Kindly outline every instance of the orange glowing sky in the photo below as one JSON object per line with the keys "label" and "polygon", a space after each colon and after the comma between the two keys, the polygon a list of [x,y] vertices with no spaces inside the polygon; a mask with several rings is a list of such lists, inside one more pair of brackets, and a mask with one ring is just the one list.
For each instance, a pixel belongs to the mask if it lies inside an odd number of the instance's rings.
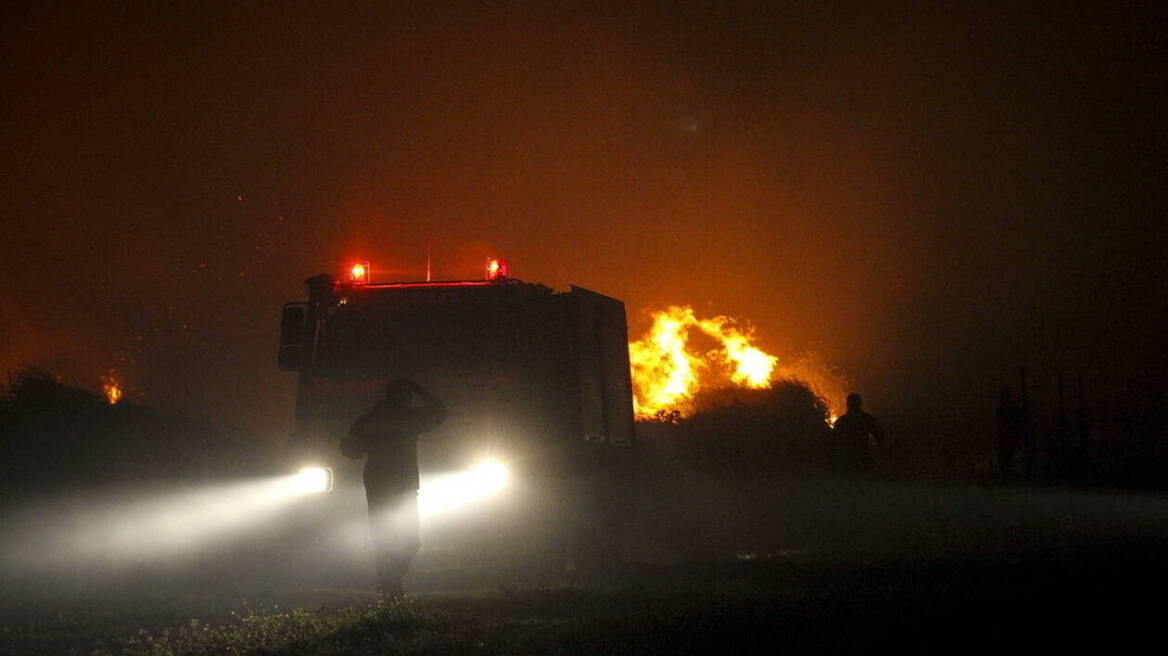
{"label": "orange glowing sky", "polygon": [[87,381],[115,368],[128,395],[278,434],[290,424],[293,381],[273,366],[279,303],[301,297],[301,281],[353,257],[371,261],[376,279],[424,278],[428,249],[436,278],[479,277],[486,255],[506,257],[513,276],[561,287],[575,283],[626,300],[635,338],[650,326],[648,312],[676,304],[751,321],[763,349],[786,356],[811,352],[847,372],[879,408],[944,387],[986,386],[1024,357],[1133,368],[1163,345],[1165,264],[1163,131],[1145,94],[1164,83],[1154,19],[1116,9],[899,7],[847,12],[818,4],[657,3],[588,11],[494,4],[383,9],[304,2],[276,8],[160,7],[142,12],[33,5],[3,9],[2,201],[6,247],[0,262],[0,368],[37,363]]}

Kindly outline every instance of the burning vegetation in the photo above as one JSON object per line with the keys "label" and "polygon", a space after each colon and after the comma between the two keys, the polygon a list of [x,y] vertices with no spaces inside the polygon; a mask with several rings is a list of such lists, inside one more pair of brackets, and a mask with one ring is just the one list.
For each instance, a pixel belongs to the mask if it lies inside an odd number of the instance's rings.
{"label": "burning vegetation", "polygon": [[838,413],[838,404],[847,390],[844,382],[820,363],[806,357],[780,367],[779,358],[755,346],[753,332],[739,321],[725,316],[701,319],[690,306],[671,306],[664,310],[652,312],[653,325],[645,336],[629,345],[636,418],[640,420],[686,417],[695,412],[695,399],[703,392],[719,388],[770,389],[776,380],[799,380],[823,400],[832,418]]}
{"label": "burning vegetation", "polygon": [[102,390],[106,400],[109,405],[115,405],[121,401],[123,397],[123,390],[113,370],[102,376]]}

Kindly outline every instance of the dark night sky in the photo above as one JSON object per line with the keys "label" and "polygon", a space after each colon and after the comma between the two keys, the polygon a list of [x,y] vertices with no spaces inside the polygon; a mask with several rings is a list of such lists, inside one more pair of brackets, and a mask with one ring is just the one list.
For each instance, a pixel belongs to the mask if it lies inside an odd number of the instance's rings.
{"label": "dark night sky", "polygon": [[1143,377],[1168,345],[1165,113],[1165,13],[1163,9],[1067,3],[855,8],[836,3],[643,5],[605,9],[527,7],[505,2],[383,8],[380,3],[290,3],[262,8],[233,3],[153,3],[130,8],[39,2],[8,5],[0,17],[3,52],[0,200],[5,239],[0,266],[0,368],[36,363],[88,383],[115,367],[136,397],[277,434],[290,425],[293,377],[274,368],[279,303],[301,297],[301,280],[355,254],[373,260],[380,278],[421,278],[428,246],[439,277],[476,277],[487,253],[509,257],[517,277],[556,285],[579,284],[626,300],[635,331],[645,327],[643,310],[677,302],[752,320],[765,347],[782,355],[815,349],[845,372],[880,405],[944,403],[961,394],[982,404],[1020,361],[1116,377]]}

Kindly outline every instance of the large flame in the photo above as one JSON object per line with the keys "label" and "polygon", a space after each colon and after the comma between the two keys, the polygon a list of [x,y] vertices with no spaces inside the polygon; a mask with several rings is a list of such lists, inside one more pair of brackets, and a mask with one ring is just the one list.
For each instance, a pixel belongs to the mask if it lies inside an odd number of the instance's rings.
{"label": "large flame", "polygon": [[[634,408],[637,419],[651,419],[674,413],[678,416],[688,415],[692,411],[691,402],[703,386],[722,387],[769,388],[775,379],[789,379],[801,381],[827,404],[831,422],[842,410],[842,402],[848,391],[846,380],[814,355],[805,354],[779,364],[779,358],[754,345],[752,332],[733,319],[723,316],[706,319],[698,318],[692,307],[672,306],[664,310],[650,313],[654,323],[645,337],[629,344],[634,394]],[[713,348],[701,354],[689,338],[694,332],[713,341]]]}
{"label": "large flame", "polygon": [[[698,319],[690,306],[671,306],[665,310],[652,313],[653,325],[645,338],[629,344],[634,392],[634,408],[637,418],[644,419],[675,410],[684,413],[685,405],[698,392],[703,379],[722,378],[718,382],[753,388],[768,388],[779,359],[752,345],[752,333],[738,327],[737,323],[728,317],[720,316],[709,319]],[[689,338],[694,329],[714,339],[715,347],[703,356],[692,353]]]}
{"label": "large flame", "polygon": [[648,335],[640,340],[629,344],[630,360],[634,390],[634,410],[637,418],[651,418],[658,412],[671,410],[680,401],[689,399],[698,387],[698,371],[706,363],[687,352],[688,332],[697,322],[691,307],[671,307],[667,310],[653,313],[653,325]]}

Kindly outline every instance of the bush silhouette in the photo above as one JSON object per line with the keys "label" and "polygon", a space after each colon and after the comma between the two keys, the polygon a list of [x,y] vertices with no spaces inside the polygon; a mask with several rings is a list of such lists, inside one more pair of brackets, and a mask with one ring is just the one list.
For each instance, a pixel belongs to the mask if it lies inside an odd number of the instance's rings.
{"label": "bush silhouette", "polygon": [[102,395],[63,381],[46,372],[30,369],[14,373],[0,391],[0,457],[4,458],[6,475],[0,478],[0,489],[7,499],[100,486],[160,482],[195,481],[254,473],[271,467],[270,449],[254,436],[213,426],[209,421],[164,415],[146,406],[126,400],[111,406]]}
{"label": "bush silhouette", "polygon": [[827,405],[800,381],[783,380],[766,389],[719,388],[701,392],[694,400],[695,412],[672,427],[665,427],[671,439],[676,441],[675,451],[680,458],[699,468],[749,473],[775,472],[821,468],[824,463],[830,430]]}

